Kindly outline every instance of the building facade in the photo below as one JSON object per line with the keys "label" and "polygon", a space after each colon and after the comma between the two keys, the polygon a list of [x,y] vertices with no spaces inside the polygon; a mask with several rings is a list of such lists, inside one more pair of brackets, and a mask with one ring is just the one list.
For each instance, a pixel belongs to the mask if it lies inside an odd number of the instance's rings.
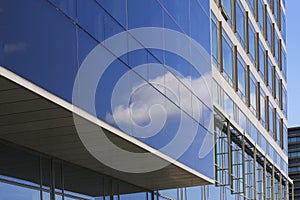
{"label": "building facade", "polygon": [[287,108],[285,0],[175,0],[126,0],[122,1],[90,0],[5,0],[0,2],[0,143],[2,163],[0,167],[0,199],[131,199],[284,199],[288,199],[292,182],[288,175]]}
{"label": "building facade", "polygon": [[288,128],[288,148],[289,154],[288,152],[289,160],[289,175],[292,180],[293,180],[294,184],[293,183],[294,188],[292,192],[292,190],[290,190],[290,194],[292,194],[293,192],[294,198],[295,200],[298,199],[300,199],[299,180],[299,174],[300,170],[299,165],[299,159],[300,153],[299,153],[300,129],[299,127]]}

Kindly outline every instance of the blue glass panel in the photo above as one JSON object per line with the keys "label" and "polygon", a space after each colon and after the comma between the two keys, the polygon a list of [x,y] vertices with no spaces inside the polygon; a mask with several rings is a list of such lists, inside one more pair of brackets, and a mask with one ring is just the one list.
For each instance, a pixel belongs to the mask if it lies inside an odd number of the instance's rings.
{"label": "blue glass panel", "polygon": [[109,14],[113,16],[117,21],[123,25],[123,27],[126,27],[126,9],[127,9],[126,5],[126,1],[112,0],[97,0],[97,2],[99,2]]}
{"label": "blue glass panel", "polygon": [[224,71],[226,74],[225,78],[229,79],[229,83],[232,84],[233,74],[233,54],[231,46],[228,43],[223,36],[222,40],[223,56],[223,67]]}
{"label": "blue glass panel", "polygon": [[120,24],[105,12],[102,7],[93,0],[88,0],[84,1],[78,1],[78,11],[77,9],[78,15],[78,23],[90,34],[100,42],[120,32],[125,30]]}
{"label": "blue glass panel", "polygon": [[197,1],[198,0],[190,0],[190,15],[191,33],[191,37],[194,39],[204,47],[209,54],[210,54],[211,50],[210,49],[210,21],[208,17],[204,11],[200,6]]}
{"label": "blue glass panel", "polygon": [[129,29],[141,27],[163,27],[163,20],[162,16],[163,12],[161,7],[157,1],[149,0],[142,0],[144,1],[136,0],[131,0],[127,2],[128,10],[128,27]]}
{"label": "blue glass panel", "polygon": [[261,88],[260,93],[260,113],[261,117],[260,115],[260,120],[264,128],[265,126],[266,128],[266,107],[265,103],[266,105],[265,94],[264,92]]}
{"label": "blue glass panel", "polygon": [[244,48],[245,44],[245,18],[244,11],[239,1],[237,1],[236,6],[236,22],[237,34],[238,38]]}
{"label": "blue glass panel", "polygon": [[166,28],[174,30],[180,32],[182,32],[182,29],[181,28],[173,19],[167,12],[163,12],[164,20],[164,28]]}
{"label": "blue glass panel", "polygon": [[267,15],[267,40],[269,47],[272,47],[272,23],[269,15]]}
{"label": "blue glass panel", "polygon": [[260,134],[261,138],[260,136],[260,147],[264,150],[262,151],[267,152],[267,142],[265,138],[265,137]]}
{"label": "blue glass panel", "polygon": [[265,80],[265,52],[262,44],[261,43],[260,41],[259,50],[259,71],[262,79]]}
{"label": "blue glass panel", "polygon": [[87,56],[92,50],[97,45],[99,44],[96,40],[91,37],[85,32],[82,29],[78,28],[77,27],[78,35],[78,57],[79,65],[81,65],[81,64]]}
{"label": "blue glass panel", "polygon": [[101,42],[103,41],[105,36],[104,29],[104,17],[105,13],[103,9],[94,1],[92,0],[88,0],[84,1],[78,1],[77,11],[78,15],[78,23],[90,34],[99,41]]}
{"label": "blue glass panel", "polygon": [[74,80],[78,67],[76,61],[76,42],[75,25],[62,14],[58,12],[55,8],[45,1],[33,1],[35,0],[21,1],[12,0],[10,1],[4,1],[5,4],[0,3],[3,11],[1,15],[0,22],[1,26],[0,31],[0,38],[4,41],[3,62],[0,64],[19,75],[31,81],[41,87],[70,102],[71,102],[72,92]]}
{"label": "blue glass panel", "polygon": [[173,1],[165,0],[161,0],[162,3],[167,10],[171,15],[172,17],[185,33],[189,35],[190,34],[189,19],[189,0],[181,1],[183,0],[171,0]]}
{"label": "blue glass panel", "polygon": [[237,68],[238,66],[238,86],[239,92],[238,92],[240,97],[241,97],[244,102],[245,102],[246,98],[245,99],[246,91],[246,72],[245,67],[243,61],[240,60],[243,58],[239,58],[237,64],[238,64]]}
{"label": "blue glass panel", "polygon": [[230,20],[230,24],[231,23],[232,13],[232,0],[221,0],[221,2],[226,12],[226,13],[228,16]]}
{"label": "blue glass panel", "polygon": [[214,61],[217,66],[218,67],[219,67],[218,62],[218,31],[217,26],[212,20],[212,54]]}
{"label": "blue glass panel", "polygon": [[277,24],[278,16],[278,4],[279,4],[278,0],[274,0],[274,17]]}
{"label": "blue glass panel", "polygon": [[0,182],[0,190],[1,198],[5,199],[22,200],[40,200],[40,191],[23,187]]}
{"label": "blue glass panel", "polygon": [[274,111],[273,113],[274,108],[270,102],[269,104],[269,133],[273,138],[274,134],[273,136],[274,132]]}
{"label": "blue glass panel", "polygon": [[255,36],[255,31],[252,24],[250,20],[247,22],[249,23],[248,28],[248,32],[249,51],[250,58],[253,64],[255,65],[255,57],[256,49],[255,51],[256,47]]}
{"label": "blue glass panel", "polygon": [[273,89],[273,67],[272,63],[270,59],[268,59],[268,87],[271,93],[274,91],[272,91]]}
{"label": "blue glass panel", "polygon": [[259,25],[261,30],[263,30],[264,24],[264,5],[262,0],[258,0],[258,19]]}
{"label": "blue glass panel", "polygon": [[250,6],[252,14],[254,15],[255,4],[255,0],[248,0],[248,2]]}
{"label": "blue glass panel", "polygon": [[[97,103],[96,106],[97,117],[117,127],[114,117],[118,119],[121,109],[119,112],[117,109],[117,105],[113,106],[112,103],[112,98],[113,91],[116,86],[118,82],[124,74],[128,73],[130,69],[119,60],[117,58],[106,70],[99,80],[95,99]],[[131,94],[131,83],[128,76],[122,79],[122,83],[118,85],[123,92],[119,97],[120,99],[126,98],[126,94]],[[124,114],[124,121],[128,120],[130,116]],[[128,133],[128,130],[123,131]],[[127,99],[124,100],[124,104]],[[130,124],[127,125],[130,126]]]}
{"label": "blue glass panel", "polygon": [[[188,166],[206,175],[211,178],[215,177],[214,176],[214,168],[212,164],[214,163],[214,145],[213,140],[214,142],[214,137],[212,133],[207,132],[202,126],[198,126],[198,131],[196,136],[191,144],[187,150],[179,160],[180,161],[184,163],[188,163]],[[187,127],[187,130],[192,131],[194,126],[191,121],[191,123],[190,127]],[[202,163],[207,163],[204,165],[200,164]]]}
{"label": "blue glass panel", "polygon": [[75,21],[76,21],[76,8],[77,0],[50,0],[52,3],[60,9],[67,15]]}
{"label": "blue glass panel", "polygon": [[250,108],[254,115],[256,115],[256,111],[257,107],[256,102],[256,97],[257,93],[256,88],[256,81],[252,73],[250,73]]}

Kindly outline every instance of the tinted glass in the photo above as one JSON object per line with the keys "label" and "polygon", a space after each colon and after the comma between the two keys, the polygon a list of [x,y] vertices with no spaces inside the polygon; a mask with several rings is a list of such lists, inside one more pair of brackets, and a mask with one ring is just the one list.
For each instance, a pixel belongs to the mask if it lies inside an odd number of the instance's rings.
{"label": "tinted glass", "polygon": [[230,83],[231,84],[232,84],[233,66],[233,54],[231,46],[228,43],[224,37],[223,37],[222,41],[223,47],[222,46],[223,54],[223,68],[225,73],[225,77],[227,78]]}

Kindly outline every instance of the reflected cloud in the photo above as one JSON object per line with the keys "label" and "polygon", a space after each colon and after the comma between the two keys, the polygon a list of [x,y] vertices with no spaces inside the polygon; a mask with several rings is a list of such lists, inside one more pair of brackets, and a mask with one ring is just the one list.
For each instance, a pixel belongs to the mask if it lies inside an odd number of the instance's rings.
{"label": "reflected cloud", "polygon": [[26,44],[21,42],[17,43],[5,44],[4,47],[4,53],[13,53],[21,51],[25,51],[26,49]]}
{"label": "reflected cloud", "polygon": [[[123,88],[124,84],[118,83],[115,88],[120,88],[116,91],[118,98],[117,103],[112,103],[112,113],[106,113],[106,121],[112,124],[116,124],[128,130],[133,125],[148,128],[150,128],[152,133],[154,128],[160,130],[164,125],[167,119],[180,120],[180,114],[182,111],[177,107],[179,107],[195,119],[200,121],[202,114],[202,103],[191,93],[193,93],[202,99],[211,101],[212,99],[206,80],[210,74],[206,74],[197,78],[192,79],[190,76],[185,77],[181,76],[177,76],[177,79],[171,72],[167,72],[149,80],[153,87],[144,81],[137,81],[130,87],[133,88],[129,91]],[[130,93],[129,95],[124,94],[125,92]],[[154,86],[158,91],[153,88]],[[166,99],[167,96],[170,100]]]}

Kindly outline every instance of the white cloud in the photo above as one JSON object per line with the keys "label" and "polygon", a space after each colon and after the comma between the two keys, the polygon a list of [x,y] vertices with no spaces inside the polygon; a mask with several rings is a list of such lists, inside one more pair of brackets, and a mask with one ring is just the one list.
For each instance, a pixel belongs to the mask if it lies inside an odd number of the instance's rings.
{"label": "white cloud", "polygon": [[[210,84],[206,82],[210,75],[204,75],[196,79],[191,79],[191,77],[180,77],[178,81],[172,73],[168,72],[166,74],[160,75],[149,80],[150,83],[153,84],[161,93],[154,89],[147,83],[140,81],[136,81],[132,86],[131,91],[124,89],[117,89],[117,95],[113,96],[113,98],[118,98],[117,101],[113,101],[112,108],[113,113],[106,113],[106,120],[111,123],[116,124],[123,130],[128,133],[139,134],[142,130],[144,136],[150,136],[162,129],[167,119],[180,118],[180,111],[178,107],[179,106],[190,115],[197,119],[201,119],[202,104],[192,95],[191,91],[193,91],[196,95],[202,99],[210,106],[212,99],[209,86]],[[162,93],[174,102],[177,106],[173,104],[161,94]],[[122,80],[115,87],[123,87]],[[125,94],[127,91],[128,95]],[[182,83],[186,85],[185,87]]]}
{"label": "white cloud", "polygon": [[4,52],[7,53],[14,53],[20,51],[24,51],[26,48],[26,44],[21,42],[17,43],[5,44],[4,47]]}

